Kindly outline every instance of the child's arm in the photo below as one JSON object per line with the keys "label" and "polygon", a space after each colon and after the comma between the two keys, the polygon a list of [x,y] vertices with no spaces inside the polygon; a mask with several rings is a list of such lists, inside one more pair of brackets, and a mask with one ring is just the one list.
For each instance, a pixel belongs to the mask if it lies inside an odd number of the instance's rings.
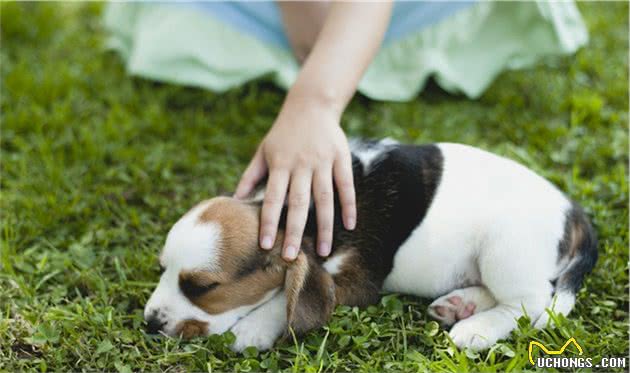
{"label": "child's arm", "polygon": [[333,178],[338,190],[341,203],[344,224],[347,229],[354,229],[356,222],[355,193],[353,184],[351,158],[346,138],[338,123],[347,104],[354,94],[359,81],[379,48],[390,18],[391,3],[364,3],[340,2],[332,4],[322,29],[294,84],[287,95],[277,119],[264,139],[242,178],[237,189],[236,197],[245,197],[257,182],[269,171],[269,176],[261,215],[260,244],[262,248],[271,248],[275,239],[281,209],[288,191],[288,201],[289,205],[283,253],[284,257],[291,260],[297,256],[307,216],[312,191],[317,212],[318,230],[318,254],[325,256],[331,252],[333,216]]}

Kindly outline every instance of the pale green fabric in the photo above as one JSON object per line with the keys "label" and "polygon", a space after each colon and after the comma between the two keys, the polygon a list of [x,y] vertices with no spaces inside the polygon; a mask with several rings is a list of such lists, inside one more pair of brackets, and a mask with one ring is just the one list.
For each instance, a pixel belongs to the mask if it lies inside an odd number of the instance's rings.
{"label": "pale green fabric", "polygon": [[[428,78],[433,75],[438,84],[449,92],[462,93],[472,98],[479,97],[499,73],[505,69],[528,67],[544,56],[571,54],[588,41],[588,33],[575,4],[568,2],[531,1],[527,2],[480,2],[435,25],[383,46],[360,82],[358,91],[374,100],[405,101],[414,98],[423,88]],[[267,74],[280,87],[289,88],[300,69],[289,50],[260,41],[192,8],[154,3],[119,2],[108,4],[105,16],[105,26],[111,32],[107,45],[120,53],[130,74],[162,81],[205,88],[214,91],[221,92]]]}

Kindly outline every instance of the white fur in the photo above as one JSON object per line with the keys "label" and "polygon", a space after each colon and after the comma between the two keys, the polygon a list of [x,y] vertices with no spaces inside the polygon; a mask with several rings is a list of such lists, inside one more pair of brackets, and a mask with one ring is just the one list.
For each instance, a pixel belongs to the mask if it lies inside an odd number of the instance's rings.
{"label": "white fur", "polygon": [[216,249],[217,243],[220,238],[220,226],[216,223],[203,223],[199,221],[199,216],[208,206],[209,202],[202,202],[196,206],[179,220],[171,229],[168,233],[163,251],[159,262],[167,269],[176,269],[178,274],[180,270],[204,269],[209,270],[216,269],[217,263],[217,253]]}
{"label": "white fur", "polygon": [[349,252],[343,252],[339,254],[335,254],[327,259],[324,263],[323,266],[326,271],[332,275],[339,273],[341,269],[341,266],[347,257]]}
{"label": "white fur", "polygon": [[526,168],[512,161],[475,148],[457,144],[438,144],[444,158],[442,177],[432,203],[424,219],[398,251],[394,260],[394,268],[385,281],[385,290],[408,293],[426,297],[436,297],[460,288],[476,284],[484,284],[497,301],[498,305],[455,324],[449,335],[459,347],[486,348],[508,335],[525,309],[534,321],[539,317],[550,302],[551,286],[549,282],[558,271],[556,267],[557,246],[564,233],[565,212],[570,208],[570,202],[550,183]]}
{"label": "white fur", "polygon": [[[552,311],[557,314],[561,314],[565,315],[569,313],[573,308],[575,304],[576,299],[574,294],[569,291],[564,290],[558,292],[554,297],[548,309]],[[550,321],[550,316],[546,309],[535,323],[534,326],[540,329],[547,327]]]}
{"label": "white fur", "polygon": [[231,348],[237,351],[241,351],[249,346],[254,346],[261,350],[268,349],[272,347],[275,341],[282,333],[286,328],[287,324],[286,303],[286,297],[283,292],[279,292],[270,300],[254,310],[241,319],[232,327],[231,332],[235,335],[236,339]]}

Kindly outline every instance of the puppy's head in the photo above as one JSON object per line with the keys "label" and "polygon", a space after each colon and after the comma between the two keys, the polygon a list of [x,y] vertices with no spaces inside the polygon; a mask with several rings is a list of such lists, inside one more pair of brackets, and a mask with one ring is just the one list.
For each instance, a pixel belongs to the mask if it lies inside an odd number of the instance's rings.
{"label": "puppy's head", "polygon": [[[284,289],[287,300],[287,314],[289,322],[297,331],[309,329],[325,322],[334,304],[334,287],[332,279],[316,262],[302,252],[293,263],[286,263],[280,256],[280,246],[266,252],[258,247],[259,204],[242,202],[231,198],[219,197],[198,204],[182,217],[170,230],[159,259],[163,273],[157,286],[146,305],[144,314],[148,331],[152,333],[161,332],[171,336],[182,336],[186,338],[202,335],[219,334],[228,330],[240,319]],[[276,242],[280,245],[282,238],[281,232]]]}

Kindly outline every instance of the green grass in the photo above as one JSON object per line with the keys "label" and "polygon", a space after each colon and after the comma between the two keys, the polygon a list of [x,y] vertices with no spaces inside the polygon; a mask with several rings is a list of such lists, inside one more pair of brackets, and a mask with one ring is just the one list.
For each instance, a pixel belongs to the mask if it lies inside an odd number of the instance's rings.
{"label": "green grass", "polygon": [[230,335],[185,341],[150,338],[142,332],[142,308],[159,276],[156,256],[169,226],[196,201],[233,189],[241,171],[276,114],[284,93],[261,80],[221,95],[199,90],[155,83],[127,76],[118,57],[103,50],[104,33],[99,23],[102,4],[68,4],[2,3],[1,114],[0,371],[33,370],[184,371],[265,370],[326,371],[371,370],[495,371],[532,369],[527,360],[527,345],[532,338],[555,348],[574,335],[590,357],[628,356],[628,7],[627,3],[579,4],[591,31],[591,43],[574,57],[553,59],[532,69],[503,73],[480,100],[472,101],[432,88],[410,103],[383,103],[355,97],[342,121],[348,134],[371,137],[392,136],[406,142],[454,141],[472,144],[518,160],[551,180],[584,206],[593,219],[600,235],[600,260],[580,293],[575,311],[554,330],[534,331],[524,319],[509,339],[484,353],[459,352],[450,344],[443,330],[426,316],[427,300],[388,294],[380,304],[363,310],[340,306],[328,326],[297,341],[285,341],[269,352],[248,351],[240,356],[226,348]]}

